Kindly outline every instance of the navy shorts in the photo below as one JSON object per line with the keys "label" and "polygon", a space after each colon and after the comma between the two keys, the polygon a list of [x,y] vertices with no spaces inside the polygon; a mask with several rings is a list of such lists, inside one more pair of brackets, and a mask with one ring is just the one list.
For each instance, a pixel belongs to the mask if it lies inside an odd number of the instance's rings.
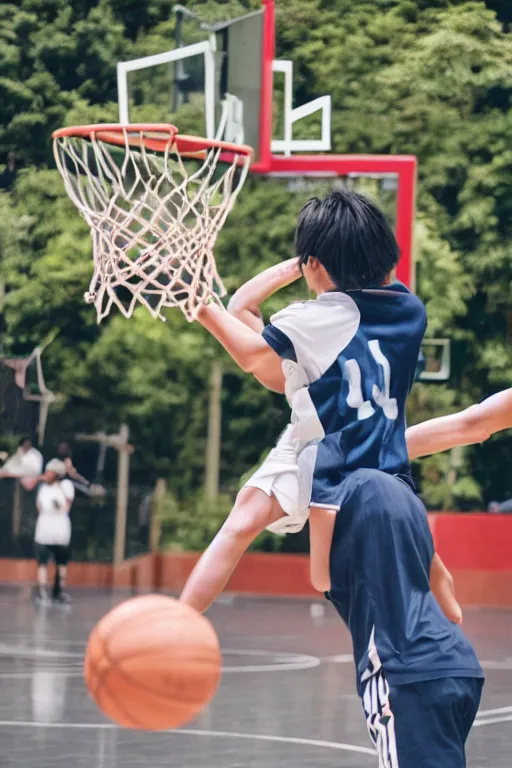
{"label": "navy shorts", "polygon": [[52,558],[57,566],[67,566],[71,556],[71,551],[69,546],[55,545],[46,545],[35,543],[35,554],[38,565],[47,565]]}
{"label": "navy shorts", "polygon": [[445,678],[389,687],[381,669],[365,686],[363,701],[369,733],[379,755],[379,768],[466,768],[465,744],[478,710],[484,680],[477,678]]}

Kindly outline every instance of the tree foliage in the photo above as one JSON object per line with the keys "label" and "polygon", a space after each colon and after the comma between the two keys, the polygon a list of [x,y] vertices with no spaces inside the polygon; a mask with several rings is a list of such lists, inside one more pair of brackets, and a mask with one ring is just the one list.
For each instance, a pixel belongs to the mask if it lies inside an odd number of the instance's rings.
{"label": "tree foliage", "polygon": [[[86,431],[129,423],[137,449],[133,469],[146,479],[165,475],[181,509],[194,505],[203,479],[210,360],[221,354],[224,362],[222,488],[229,495],[236,491],[239,479],[272,443],[288,418],[282,401],[240,373],[198,326],[187,324],[179,312],[169,312],[167,324],[155,322],[142,310],[130,322],[116,315],[97,328],[93,311],[82,302],[90,274],[91,243],[87,228],[67,198],[52,159],[50,133],[60,125],[117,119],[116,61],[169,49],[174,26],[171,0],[20,0],[0,6],[0,157],[13,150],[22,169],[13,192],[0,196],[0,290],[3,352],[23,353],[54,327],[60,334],[45,356],[50,386],[67,398],[50,424],[53,430]],[[505,3],[453,0],[277,0],[277,55],[295,62],[295,103],[301,104],[327,92],[333,94],[333,150],[344,153],[412,153],[419,158],[416,242],[419,293],[427,305],[430,334],[454,339],[453,378],[443,387],[416,385],[408,405],[411,422],[459,409],[509,384],[512,379],[510,293],[512,278],[512,196],[509,191],[512,168],[512,40]],[[251,177],[218,241],[218,265],[230,292],[257,271],[291,254],[298,200],[272,181]],[[477,506],[493,497],[495,487],[505,494],[506,460],[500,437],[486,447],[486,464],[477,449],[468,450],[454,472],[450,455],[425,460],[418,471],[425,500],[432,506]],[[207,22],[258,8],[258,0],[190,0],[187,5]],[[306,296],[301,285],[269,300],[269,313],[291,298]],[[164,98],[145,119],[162,118]],[[193,103],[185,106],[192,121],[200,116]],[[139,89],[154,89],[155,81],[141,79]]]}

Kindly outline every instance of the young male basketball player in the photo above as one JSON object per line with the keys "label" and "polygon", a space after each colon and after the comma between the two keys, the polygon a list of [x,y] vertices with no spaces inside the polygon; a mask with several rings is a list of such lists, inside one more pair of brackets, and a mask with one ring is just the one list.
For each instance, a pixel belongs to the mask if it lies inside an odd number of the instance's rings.
{"label": "young male basketball player", "polygon": [[47,605],[51,603],[47,582],[47,566],[50,559],[55,560],[56,574],[52,597],[58,603],[68,604],[70,600],[64,589],[68,564],[70,556],[71,525],[69,513],[75,494],[72,483],[66,479],[66,468],[64,462],[53,458],[45,467],[44,480],[39,487],[36,500],[36,506],[38,514],[35,531],[35,547],[38,566],[38,586],[39,590],[36,600],[40,605]]}
{"label": "young male basketball player", "polygon": [[[358,688],[363,698],[370,732],[378,748],[382,766],[423,767],[434,765],[455,768],[465,765],[464,744],[478,707],[483,675],[473,650],[458,628],[446,619],[429,589],[429,573],[434,551],[424,508],[412,489],[405,437],[405,402],[412,383],[426,322],[424,305],[399,284],[391,284],[390,274],[399,259],[395,238],[381,211],[362,195],[338,191],[321,200],[311,199],[300,213],[295,242],[302,272],[317,300],[293,305],[274,316],[262,335],[215,306],[205,306],[198,319],[222,344],[239,365],[272,390],[285,391],[292,408],[291,423],[265,462],[242,490],[222,536],[217,536],[199,563],[184,590],[182,600],[203,611],[217,592],[225,583],[243,550],[237,528],[246,528],[246,519],[262,521],[274,529],[295,530],[304,524],[304,509],[319,515],[323,525],[312,524],[312,549],[329,552],[326,520],[337,519],[331,559],[331,598],[342,616],[349,621],[359,673]],[[401,690],[390,701],[389,683]],[[374,565],[372,554],[379,549]]]}
{"label": "young male basketball player", "polygon": [[[370,402],[362,401],[361,376],[357,359],[337,359],[353,335],[356,343],[360,311],[350,294],[332,290],[335,285],[345,289],[376,285],[370,292],[353,292],[378,312],[390,314],[385,325],[381,317],[376,318],[397,350],[415,361],[426,321],[422,303],[401,285],[391,286],[389,276],[398,259],[398,246],[383,214],[364,197],[338,192],[323,201],[311,201],[302,211],[297,230],[297,249],[302,253],[300,265],[296,257],[257,276],[239,290],[231,302],[229,315],[216,305],[204,307],[198,319],[217,337],[243,369],[251,372],[267,387],[286,393],[292,406],[292,422],[262,467],[245,486],[223,528],[201,560],[184,591],[183,598],[203,611],[223,588],[245,549],[266,526],[275,531],[299,531],[305,523],[311,498],[312,471],[316,462],[318,482],[325,473],[322,458],[336,442],[338,425],[326,423],[327,432],[333,432],[318,449],[314,446],[325,437],[324,427],[310,396],[309,383],[324,400],[328,419],[341,421],[336,398],[345,386],[347,411],[356,419],[352,427],[347,419],[346,433],[355,445],[354,424],[364,431],[366,449],[346,460],[339,450],[331,461],[334,471],[327,470],[327,484],[338,485],[344,473],[358,466],[387,466],[388,470],[409,473],[407,454],[403,440],[405,425],[403,406],[395,414],[396,398],[385,401],[390,379],[389,361],[385,358],[376,338],[362,350],[373,377],[370,389],[381,380],[385,387],[377,395],[384,420],[378,419]],[[318,300],[293,305],[273,318],[272,324],[264,330],[259,306],[272,292],[301,277],[301,270]],[[433,586],[443,607],[453,620],[460,621],[461,611],[454,598],[451,578],[438,558],[433,558]],[[392,385],[405,397],[413,380],[400,361]],[[294,362],[297,355],[284,331],[291,325],[301,359]],[[311,236],[317,240],[318,259],[307,257]],[[408,352],[401,339],[412,329]],[[386,449],[380,462],[379,442],[384,436]],[[320,460],[315,462],[316,452],[320,451]],[[276,349],[286,358],[284,364]],[[280,347],[280,333],[285,347]],[[345,258],[339,258],[340,247]]]}

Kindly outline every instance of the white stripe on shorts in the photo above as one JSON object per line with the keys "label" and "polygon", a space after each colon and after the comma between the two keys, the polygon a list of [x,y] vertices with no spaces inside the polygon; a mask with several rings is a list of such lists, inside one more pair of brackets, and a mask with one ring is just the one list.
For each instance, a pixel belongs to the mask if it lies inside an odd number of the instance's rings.
{"label": "white stripe on shorts", "polygon": [[390,708],[389,697],[389,687],[382,668],[366,682],[363,692],[363,704],[369,735],[378,752],[379,760],[379,768],[399,768],[394,725],[394,716]]}
{"label": "white stripe on shorts", "polygon": [[375,627],[371,635],[368,648],[369,658],[369,667],[362,676],[363,692],[362,701],[369,734],[371,739],[377,750],[379,758],[379,768],[399,768],[394,723],[394,716],[390,708],[389,695],[389,686],[385,677],[375,642]]}

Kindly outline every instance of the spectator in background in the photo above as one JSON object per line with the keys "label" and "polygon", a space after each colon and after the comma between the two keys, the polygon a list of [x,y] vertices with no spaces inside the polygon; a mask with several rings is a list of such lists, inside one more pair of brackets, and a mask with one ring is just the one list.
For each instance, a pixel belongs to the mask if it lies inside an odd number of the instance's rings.
{"label": "spectator in background", "polygon": [[488,506],[488,512],[494,514],[512,514],[512,498],[511,498],[500,503],[495,501],[491,502]]}
{"label": "spectator in background", "polygon": [[32,444],[30,438],[25,436],[20,439],[17,450],[14,455],[7,459],[0,471],[0,479],[19,479],[23,487],[27,490],[32,490],[37,483],[43,467],[43,455]]}
{"label": "spectator in background", "polygon": [[57,448],[57,454],[59,459],[64,463],[66,470],[66,475],[73,481],[76,488],[85,492],[88,490],[91,484],[87,479],[80,474],[78,472],[74,466],[72,458],[72,448],[68,441],[61,441]]}
{"label": "spectator in background", "polygon": [[67,568],[70,557],[71,523],[69,513],[75,494],[73,484],[66,478],[66,465],[58,459],[52,459],[45,467],[44,480],[39,487],[36,500],[37,518],[35,533],[35,549],[38,566],[38,590],[35,601],[45,606],[51,603],[48,587],[48,578],[47,567],[50,559],[55,560],[56,574],[52,597],[55,602],[67,605],[71,600],[63,588],[66,582]]}

